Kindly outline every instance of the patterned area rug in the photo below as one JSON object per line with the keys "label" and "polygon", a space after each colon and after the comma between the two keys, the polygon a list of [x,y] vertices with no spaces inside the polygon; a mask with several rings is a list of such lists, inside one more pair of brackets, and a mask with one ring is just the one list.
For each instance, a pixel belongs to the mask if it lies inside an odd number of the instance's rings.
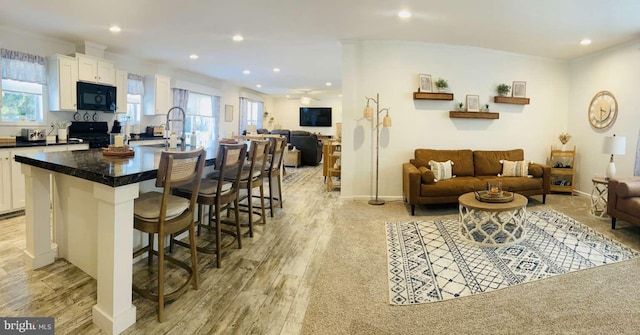
{"label": "patterned area rug", "polygon": [[566,273],[635,258],[639,254],[626,246],[608,238],[571,218],[553,210],[527,212],[526,235],[523,241],[511,246],[498,248],[478,247],[464,241],[458,233],[459,225],[457,217],[448,219],[424,222],[386,223],[390,303],[394,305],[408,305],[441,301],[490,291]]}

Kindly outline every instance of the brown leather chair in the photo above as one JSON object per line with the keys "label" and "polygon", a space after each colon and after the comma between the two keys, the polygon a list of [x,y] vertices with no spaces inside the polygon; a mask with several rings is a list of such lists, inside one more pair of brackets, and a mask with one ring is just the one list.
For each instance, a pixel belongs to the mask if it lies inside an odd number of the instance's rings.
{"label": "brown leather chair", "polygon": [[[198,289],[199,283],[198,279],[197,256],[195,248],[190,248],[191,254],[191,265],[165,254],[165,237],[188,229],[191,245],[195,245],[194,213],[196,202],[196,196],[187,199],[170,194],[173,188],[188,184],[190,185],[195,195],[197,195],[199,189],[201,176],[205,161],[205,152],[201,148],[198,150],[182,152],[174,151],[162,151],[155,185],[162,188],[162,192],[152,192],[142,193],[134,202],[134,225],[135,229],[149,234],[149,241],[148,245],[134,252],[134,258],[148,252],[149,264],[151,264],[153,254],[158,255],[157,292],[152,284],[146,288],[142,288],[133,283],[133,291],[145,298],[158,301],[158,322],[164,322],[164,302],[176,299],[188,289],[188,284],[193,280],[193,289]],[[187,271],[189,275],[180,287],[169,293],[164,293],[164,259]],[[153,250],[154,240],[153,235],[158,234],[158,251]]]}
{"label": "brown leather chair", "polygon": [[611,217],[612,229],[615,229],[616,220],[620,219],[630,223],[640,225],[640,177],[622,177],[620,178],[613,178],[608,180],[608,191],[607,214]]}

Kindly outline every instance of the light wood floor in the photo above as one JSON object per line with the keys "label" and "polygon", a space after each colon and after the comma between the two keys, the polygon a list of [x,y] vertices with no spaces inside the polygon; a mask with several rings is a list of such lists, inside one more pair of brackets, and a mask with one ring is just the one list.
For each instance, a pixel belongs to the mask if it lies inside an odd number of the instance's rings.
{"label": "light wood floor", "polygon": [[[299,334],[312,288],[335,221],[334,209],[339,207],[339,192],[325,192],[320,166],[289,169],[283,185],[284,208],[276,210],[274,219],[267,215],[267,224],[256,226],[254,238],[243,238],[243,248],[232,247],[222,259],[222,269],[215,268],[215,255],[199,254],[201,286],[199,290],[190,290],[175,301],[166,305],[167,321],[158,324],[156,317],[157,304],[133,294],[133,303],[137,309],[137,323],[126,330],[124,334]],[[91,308],[96,302],[96,281],[63,259],[36,271],[25,271],[22,262],[22,251],[25,247],[24,232],[24,216],[0,220],[0,316],[54,316],[56,334],[99,334],[103,333],[91,322]],[[154,276],[143,261],[134,266],[134,280],[138,283]],[[180,258],[188,260],[186,249],[177,247],[175,254]],[[178,273],[168,273],[170,282]]]}

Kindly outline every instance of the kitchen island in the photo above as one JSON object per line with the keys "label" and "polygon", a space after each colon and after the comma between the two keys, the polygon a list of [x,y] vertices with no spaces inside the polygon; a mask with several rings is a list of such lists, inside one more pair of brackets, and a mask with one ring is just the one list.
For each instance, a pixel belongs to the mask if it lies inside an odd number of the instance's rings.
{"label": "kitchen island", "polygon": [[[92,309],[93,322],[108,334],[118,334],[136,322],[136,309],[132,302],[132,253],[134,246],[133,209],[134,199],[138,197],[140,191],[153,189],[162,148],[150,146],[134,147],[134,157],[121,157],[103,156],[101,149],[73,151],[35,153],[15,156],[15,161],[21,163],[21,170],[25,177],[26,199],[25,213],[26,233],[26,248],[24,252],[24,263],[28,268],[36,269],[54,262],[55,257],[64,258],[97,280],[97,303]],[[207,149],[206,166],[212,166],[215,155],[214,149]]]}

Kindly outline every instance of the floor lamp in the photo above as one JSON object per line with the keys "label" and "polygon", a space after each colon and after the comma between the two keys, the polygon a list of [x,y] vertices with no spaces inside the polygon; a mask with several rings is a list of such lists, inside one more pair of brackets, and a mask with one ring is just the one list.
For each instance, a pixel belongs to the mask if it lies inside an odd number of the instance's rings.
{"label": "floor lamp", "polygon": [[[368,119],[372,119],[373,109],[370,105],[370,101],[374,103],[376,107],[376,123],[375,127],[376,137],[376,156],[375,187],[375,199],[369,200],[367,204],[374,205],[384,205],[385,201],[378,198],[379,172],[379,148],[380,126],[381,125],[386,128],[391,126],[391,119],[388,114],[389,112],[389,108],[380,109],[379,100],[379,94],[376,94],[376,98],[371,98],[364,96],[367,102],[366,106],[364,110],[364,117]],[[380,123],[380,113],[386,112],[382,123]]]}

